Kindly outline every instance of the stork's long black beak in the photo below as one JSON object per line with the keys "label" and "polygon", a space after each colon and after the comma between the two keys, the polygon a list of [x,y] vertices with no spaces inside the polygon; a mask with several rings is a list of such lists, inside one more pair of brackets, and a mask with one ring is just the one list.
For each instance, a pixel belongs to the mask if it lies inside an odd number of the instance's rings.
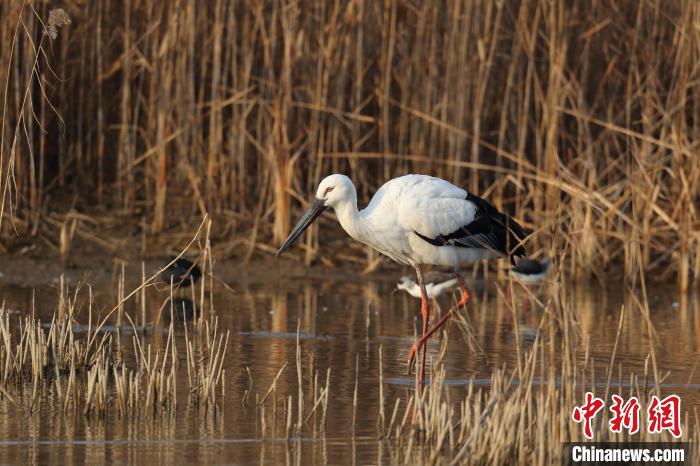
{"label": "stork's long black beak", "polygon": [[292,246],[301,235],[323,212],[327,208],[324,204],[324,200],[319,199],[315,199],[311,205],[294,228],[288,237],[276,253],[276,258]]}

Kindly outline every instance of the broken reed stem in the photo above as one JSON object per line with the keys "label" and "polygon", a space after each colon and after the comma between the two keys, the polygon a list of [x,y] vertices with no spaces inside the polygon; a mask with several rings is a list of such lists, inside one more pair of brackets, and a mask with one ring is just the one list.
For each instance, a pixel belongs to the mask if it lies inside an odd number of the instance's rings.
{"label": "broken reed stem", "polygon": [[327,423],[328,403],[329,399],[330,387],[330,381],[331,367],[328,366],[326,376],[326,384],[324,389],[325,395],[323,398],[323,410],[321,424],[322,430],[325,431]]}
{"label": "broken reed stem", "polygon": [[260,405],[264,404],[267,399],[273,391],[277,386],[277,383],[279,378],[286,367],[288,363],[286,361],[279,370],[276,375],[273,381],[268,390],[261,400],[259,401],[258,405]]}

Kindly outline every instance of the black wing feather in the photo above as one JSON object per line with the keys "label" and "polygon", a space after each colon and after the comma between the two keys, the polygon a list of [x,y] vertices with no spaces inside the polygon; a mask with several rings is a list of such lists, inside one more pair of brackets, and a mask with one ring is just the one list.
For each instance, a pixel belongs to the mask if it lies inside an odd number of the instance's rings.
{"label": "black wing feather", "polygon": [[476,213],[473,221],[446,235],[439,235],[435,238],[431,238],[414,231],[416,235],[434,246],[454,246],[458,247],[492,249],[511,258],[515,256],[522,256],[526,253],[522,243],[527,235],[525,229],[510,217],[500,212],[491,203],[468,192],[466,200],[476,204]]}

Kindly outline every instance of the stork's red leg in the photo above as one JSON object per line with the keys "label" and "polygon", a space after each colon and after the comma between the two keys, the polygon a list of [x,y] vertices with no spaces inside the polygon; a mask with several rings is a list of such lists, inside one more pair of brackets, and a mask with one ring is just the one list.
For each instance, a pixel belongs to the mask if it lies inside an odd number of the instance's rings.
{"label": "stork's red leg", "polygon": [[[423,340],[427,332],[430,313],[430,301],[428,297],[421,268],[420,265],[416,265],[416,271],[417,279],[421,293],[421,312],[423,321],[422,324],[422,331],[421,340]],[[421,365],[419,371],[419,378],[418,382],[420,391],[422,390],[425,374],[425,365],[427,349],[427,346],[424,342],[423,347],[423,351],[421,357]]]}
{"label": "stork's red leg", "polygon": [[426,342],[441,326],[445,324],[451,315],[457,310],[462,307],[466,307],[470,296],[468,291],[463,281],[459,275],[455,273],[459,280],[462,297],[458,303],[447,311],[447,312],[431,329],[426,332],[424,331],[421,337],[413,346],[409,352],[407,363],[409,372],[412,366],[416,351],[421,349]]}
{"label": "stork's red leg", "polygon": [[[430,311],[430,307],[429,300],[426,294],[422,292],[422,303],[421,310],[423,322],[422,325],[422,335],[420,341],[424,341],[426,337],[428,326]],[[428,344],[424,343],[421,355],[421,362],[419,376],[419,385],[422,389],[425,377],[425,368],[427,349],[427,345]]]}
{"label": "stork's red leg", "polygon": [[[427,332],[430,313],[430,301],[427,294],[421,269],[419,265],[415,266],[419,287],[421,294],[421,312],[423,321],[421,339],[423,340]],[[423,348],[424,348],[421,359],[421,365],[419,373],[419,389],[422,390],[423,383],[425,376],[425,365],[426,357],[425,344],[423,344]],[[410,359],[411,364],[413,361],[413,355]],[[412,350],[412,356],[415,352],[415,349]],[[411,367],[409,365],[408,372],[410,372]],[[416,344],[412,347],[415,348]]]}

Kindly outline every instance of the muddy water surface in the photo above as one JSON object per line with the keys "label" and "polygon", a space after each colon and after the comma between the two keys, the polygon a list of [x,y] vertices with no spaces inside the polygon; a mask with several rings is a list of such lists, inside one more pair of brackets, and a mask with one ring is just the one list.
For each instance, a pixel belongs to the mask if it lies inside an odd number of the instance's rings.
{"label": "muddy water surface", "polygon": [[[230,332],[225,367],[226,397],[215,410],[201,412],[181,395],[178,411],[154,418],[125,420],[113,414],[100,419],[62,410],[60,404],[44,400],[33,414],[21,413],[4,399],[0,404],[0,463],[49,462],[129,462],[302,464],[391,463],[391,447],[377,439],[377,421],[380,408],[380,346],[383,354],[383,395],[386,410],[390,412],[397,397],[407,399],[413,391],[413,377],[406,375],[406,354],[413,340],[414,328],[419,322],[418,301],[402,293],[393,293],[393,276],[382,280],[291,280],[226,287],[214,285],[211,304],[207,297],[204,313],[209,319],[218,318],[220,329]],[[480,351],[470,351],[456,325],[450,326],[446,362],[447,382],[458,398],[463,396],[468,379],[487,389],[493,368],[516,366],[516,344],[526,347],[539,335],[546,338],[538,328],[543,312],[532,300],[528,305],[522,291],[516,290],[517,320],[504,303],[503,284],[490,286],[484,291],[474,283],[475,292],[468,314]],[[685,410],[700,406],[700,372],[695,368],[700,352],[700,305],[697,299],[680,300],[672,289],[651,292],[650,308],[659,341],[657,362],[665,390],[681,395]],[[325,435],[311,421],[301,437],[285,440],[282,418],[275,435],[261,435],[261,419],[254,397],[262,398],[283,364],[288,363],[280,378],[276,398],[281,411],[284,397],[297,394],[296,350],[297,328],[302,352],[305,393],[309,395],[308,367],[312,358],[324,386],[326,371],[330,367],[330,395]],[[585,286],[567,288],[581,328],[581,359],[588,343],[590,357],[599,368],[601,390],[613,348],[623,299],[621,294]],[[629,311],[620,335],[612,378],[622,392],[628,389],[629,372],[642,373],[650,349],[646,323],[639,311]],[[46,322],[50,321],[59,292],[49,285],[35,290],[14,286],[0,286],[0,296],[13,319],[33,310]],[[167,291],[148,290],[147,320],[154,321]],[[157,347],[166,345],[162,324],[155,324],[146,339]],[[96,309],[110,309],[115,300],[114,293],[104,291],[96,293]],[[356,374],[359,386],[357,420],[354,433],[351,425]],[[130,335],[123,331],[125,361],[129,362]],[[78,334],[88,317],[80,314],[75,330]],[[175,326],[178,341],[184,339],[184,325]],[[180,394],[188,393],[184,366]],[[431,339],[430,354],[435,357],[439,345]],[[450,308],[450,296],[440,300],[442,309]],[[547,293],[541,290],[534,294],[545,301]],[[267,402],[268,424],[271,409]]]}

